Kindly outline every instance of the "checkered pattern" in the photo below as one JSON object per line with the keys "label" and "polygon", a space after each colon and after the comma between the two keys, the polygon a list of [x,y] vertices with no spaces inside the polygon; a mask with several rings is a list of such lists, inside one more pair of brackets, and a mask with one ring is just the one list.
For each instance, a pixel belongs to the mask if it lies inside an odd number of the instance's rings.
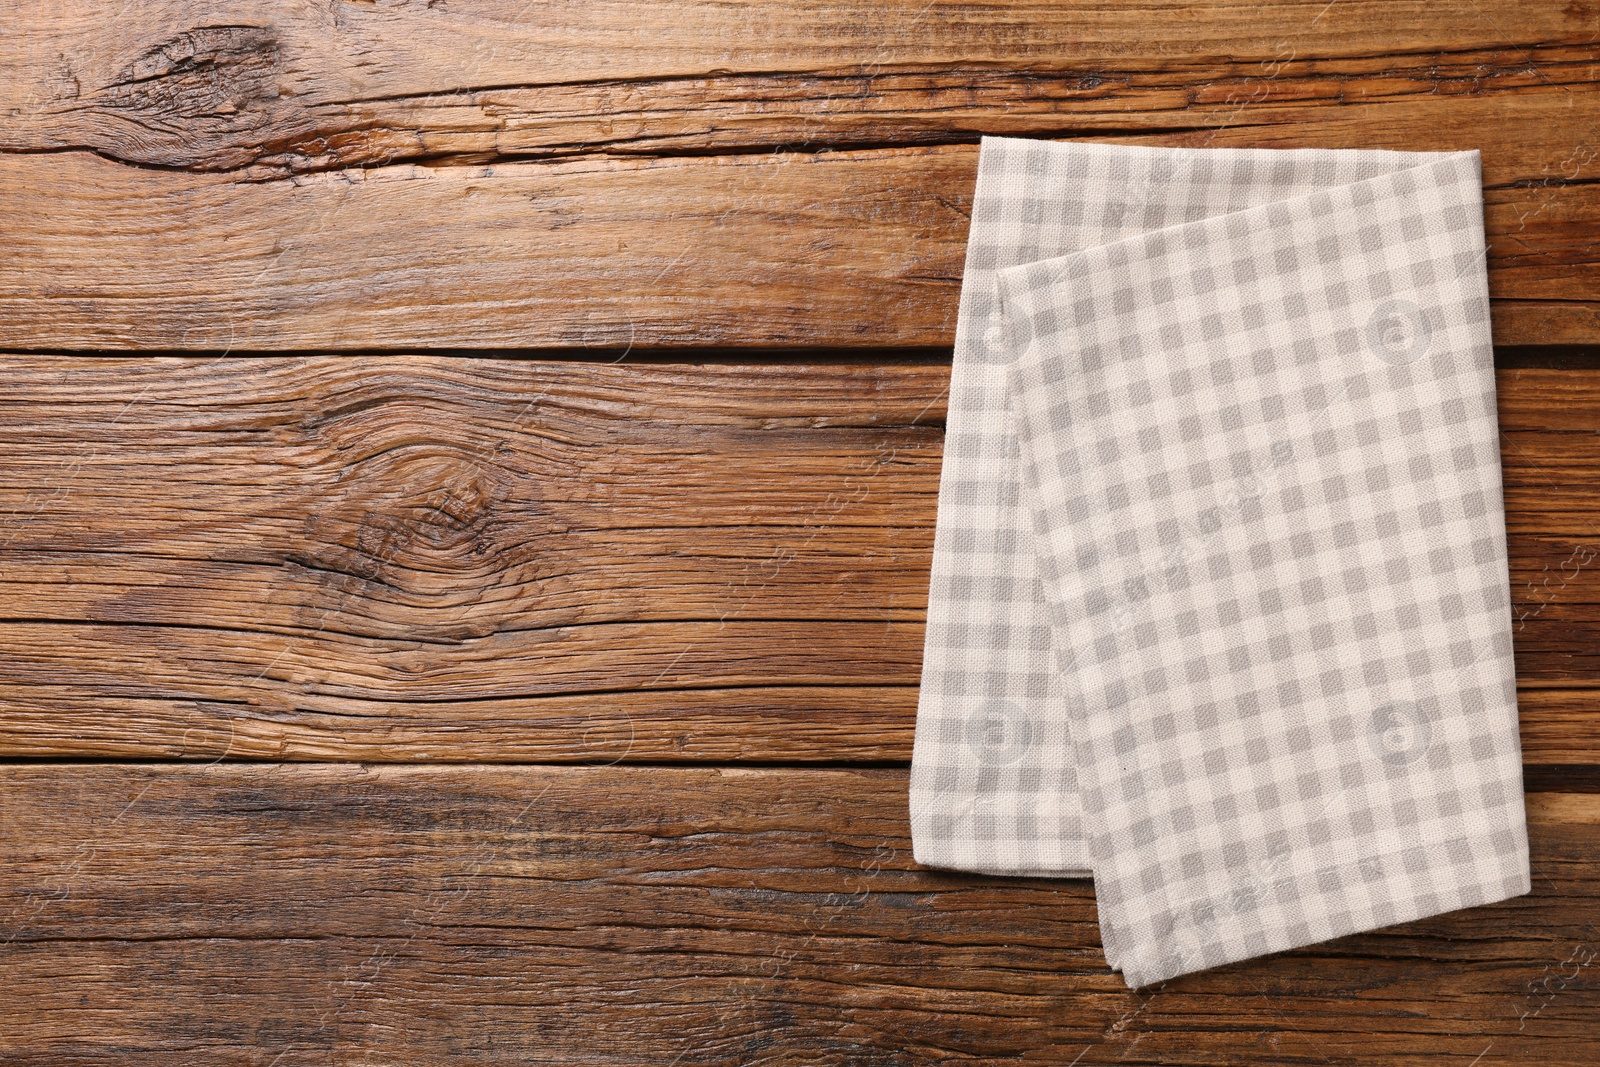
{"label": "checkered pattern", "polygon": [[969,870],[1062,875],[1093,868],[1106,954],[1133,987],[1236,959],[1527,892],[1528,880],[1477,155],[1326,151],[1166,150],[984,140],[958,332],[912,780],[913,841],[920,862]]}

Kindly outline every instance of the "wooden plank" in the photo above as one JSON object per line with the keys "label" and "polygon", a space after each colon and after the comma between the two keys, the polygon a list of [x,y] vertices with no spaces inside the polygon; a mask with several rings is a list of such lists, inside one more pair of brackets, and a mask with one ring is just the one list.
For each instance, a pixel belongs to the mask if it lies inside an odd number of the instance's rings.
{"label": "wooden plank", "polygon": [[698,152],[805,144],[820,147],[912,142],[978,132],[1055,135],[1156,131],[1271,138],[1292,130],[1410,143],[1470,131],[1500,169],[1490,180],[1576,177],[1545,165],[1561,159],[1579,171],[1593,163],[1594,118],[1580,114],[1574,97],[1594,93],[1600,69],[1591,43],[1600,4],[1488,6],[1465,12],[1392,0],[1331,6],[1317,0],[1254,9],[1213,1],[1163,0],[1143,5],[1025,0],[989,7],[943,2],[911,6],[878,0],[800,0],[756,6],[689,0],[592,3],[488,0],[470,6],[221,2],[207,5],[203,19],[175,0],[25,0],[10,7],[0,53],[13,75],[0,90],[0,150],[86,149],[133,164],[211,170],[254,168],[259,175],[454,158],[544,157],[597,152]]}
{"label": "wooden plank", "polygon": [[[0,754],[15,756],[413,760],[905,760],[910,754],[948,369],[936,364],[625,365],[398,356],[361,358],[107,359],[15,356],[0,372]],[[1502,370],[1499,381],[1525,756],[1530,764],[1600,764],[1600,529],[1595,518],[1600,471],[1600,370]]]}
{"label": "wooden plank", "polygon": [[0,771],[0,961],[0,1056],[17,1067],[152,1063],[239,1064],[809,1063],[1460,1064],[1472,1062],[1590,1065],[1600,988],[1594,977],[1600,926],[1600,795],[1537,794],[1529,798],[1535,891],[1528,896],[1128,991],[1100,957],[1089,881],[975,877],[920,869],[909,858],[903,771],[301,766],[128,767],[36,765]]}
{"label": "wooden plank", "polygon": [[[977,148],[960,145],[941,148],[440,167],[404,165],[251,184],[225,175],[156,171],[115,164],[85,153],[0,156],[0,209],[8,220],[9,254],[0,264],[0,345],[22,349],[308,349],[761,346],[923,346],[949,343],[953,334]],[[1495,189],[1486,202],[1496,340],[1505,344],[1577,344],[1600,340],[1596,245],[1587,237],[1600,213],[1600,185]]]}
{"label": "wooden plank", "polygon": [[227,176],[158,172],[115,164],[81,153],[0,157],[0,209],[6,213],[13,251],[0,264],[0,343],[19,348],[153,348],[223,349],[420,347],[634,347],[667,345],[921,344],[949,339],[962,261],[975,151],[965,148],[868,153],[861,158],[795,154],[433,168],[404,166],[306,176],[290,182],[240,183]]}
{"label": "wooden plank", "polygon": [[[0,55],[18,75],[0,88],[0,202],[12,251],[0,265],[0,344],[16,348],[279,349],[935,345],[950,341],[979,132],[1209,145],[1315,145],[1484,150],[1497,337],[1505,344],[1573,344],[1600,341],[1600,270],[1591,234],[1600,217],[1594,3],[1462,13],[1414,3],[1284,4],[1267,11],[1218,3],[1128,7],[1033,0],[989,9],[858,0],[737,7],[701,0],[653,4],[353,4],[208,5],[204,24],[171,0],[28,2],[8,12]],[[1153,16],[1174,31],[1147,45]]]}

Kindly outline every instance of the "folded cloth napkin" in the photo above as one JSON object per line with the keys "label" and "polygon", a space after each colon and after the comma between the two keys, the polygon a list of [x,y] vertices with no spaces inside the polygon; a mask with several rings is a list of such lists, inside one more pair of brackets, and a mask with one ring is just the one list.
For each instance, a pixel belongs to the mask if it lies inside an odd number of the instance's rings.
{"label": "folded cloth napkin", "polygon": [[1477,153],[1156,149],[984,139],[958,324],[911,786],[914,855],[928,865],[996,873],[1072,875],[1093,871],[1106,958],[1134,988],[1210,966],[1528,892],[1529,882]]}

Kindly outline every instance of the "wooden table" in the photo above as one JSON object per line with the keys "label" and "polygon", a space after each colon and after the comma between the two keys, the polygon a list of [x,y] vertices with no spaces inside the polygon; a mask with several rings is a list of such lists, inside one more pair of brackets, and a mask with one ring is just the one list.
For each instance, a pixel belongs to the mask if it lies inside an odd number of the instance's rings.
{"label": "wooden table", "polygon": [[[0,581],[0,1061],[7,1065],[614,1064],[1589,1064],[1600,1061],[1600,2],[1319,0],[1254,7],[1205,2],[564,0],[19,0],[0,15]],[[1535,890],[1530,896],[1130,991],[1103,965],[1089,882],[968,876],[918,868],[909,855],[906,794],[951,342],[977,147],[982,132],[1156,145],[1482,148]]]}

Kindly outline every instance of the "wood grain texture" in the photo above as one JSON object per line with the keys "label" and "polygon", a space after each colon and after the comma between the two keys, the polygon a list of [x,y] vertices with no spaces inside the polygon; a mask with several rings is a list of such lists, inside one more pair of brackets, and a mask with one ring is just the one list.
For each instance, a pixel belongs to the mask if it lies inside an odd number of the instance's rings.
{"label": "wood grain texture", "polygon": [[[981,9],[859,0],[740,6],[691,0],[657,3],[221,3],[196,11],[170,0],[30,2],[7,9],[0,56],[16,74],[0,91],[0,201],[13,251],[0,265],[0,343],[14,348],[271,349],[931,345],[951,339],[978,136],[985,132],[1198,145],[1301,145],[1483,149],[1497,339],[1506,344],[1570,344],[1600,341],[1600,196],[1594,183],[1600,140],[1594,4],[1474,6],[1471,12],[1407,3],[1139,6],[1034,0]],[[1151,44],[1152,19],[1170,31]]]}
{"label": "wood grain texture", "polygon": [[[905,760],[910,753],[949,369],[939,364],[641,365],[394,356],[361,358],[95,359],[15,357],[0,368],[0,517],[0,753],[16,756],[521,761]],[[1600,370],[1503,370],[1498,382],[1525,755],[1530,764],[1600,764]]]}
{"label": "wood grain texture", "polygon": [[175,0],[23,0],[8,7],[0,56],[14,74],[0,90],[7,125],[0,148],[11,151],[89,150],[130,164],[272,175],[387,163],[570,155],[931,142],[984,132],[1056,135],[1153,132],[1237,137],[1367,127],[1368,136],[1436,138],[1473,129],[1501,169],[1492,179],[1576,177],[1541,166],[1593,144],[1595,116],[1581,114],[1581,99],[1597,89],[1596,3],[1478,5],[1467,11],[1388,0],[1336,5],[1310,0],[1262,7],[1163,0],[1134,7],[1108,2],[1021,0],[985,7],[941,0],[916,6],[875,0],[795,0],[766,4],[681,0],[431,3],[219,2],[197,11]]}
{"label": "wood grain texture", "polygon": [[0,1056],[18,1067],[177,1063],[207,1065],[612,1063],[874,1065],[985,1063],[1338,1064],[1592,1064],[1593,1017],[1600,1011],[1600,795],[1530,796],[1533,894],[1128,992],[1100,957],[1089,881],[973,877],[918,868],[909,856],[904,771],[240,766],[203,767],[13,766],[0,771],[0,960],[6,976]]}
{"label": "wood grain texture", "polygon": [[[16,0],[0,12],[0,349],[353,352],[354,358],[0,359],[0,1059],[7,1067],[592,1064],[909,1066],[927,1064],[1593,1064],[1600,996],[1600,794],[1530,795],[1533,895],[1129,992],[1101,959],[1089,882],[976,877],[920,869],[910,860],[904,767],[804,767],[910,758],[948,370],[934,358],[951,337],[981,133],[1197,146],[1481,148],[1496,340],[1517,347],[1600,343],[1600,2],[1433,5],[1398,0],[890,2],[886,0]],[[1563,371],[1507,362],[1499,379],[1524,757],[1535,787],[1594,791],[1600,777],[1600,371],[1590,354]],[[687,352],[746,351],[750,365],[619,365],[371,353]],[[776,350],[857,349],[853,363],[761,363]]]}

